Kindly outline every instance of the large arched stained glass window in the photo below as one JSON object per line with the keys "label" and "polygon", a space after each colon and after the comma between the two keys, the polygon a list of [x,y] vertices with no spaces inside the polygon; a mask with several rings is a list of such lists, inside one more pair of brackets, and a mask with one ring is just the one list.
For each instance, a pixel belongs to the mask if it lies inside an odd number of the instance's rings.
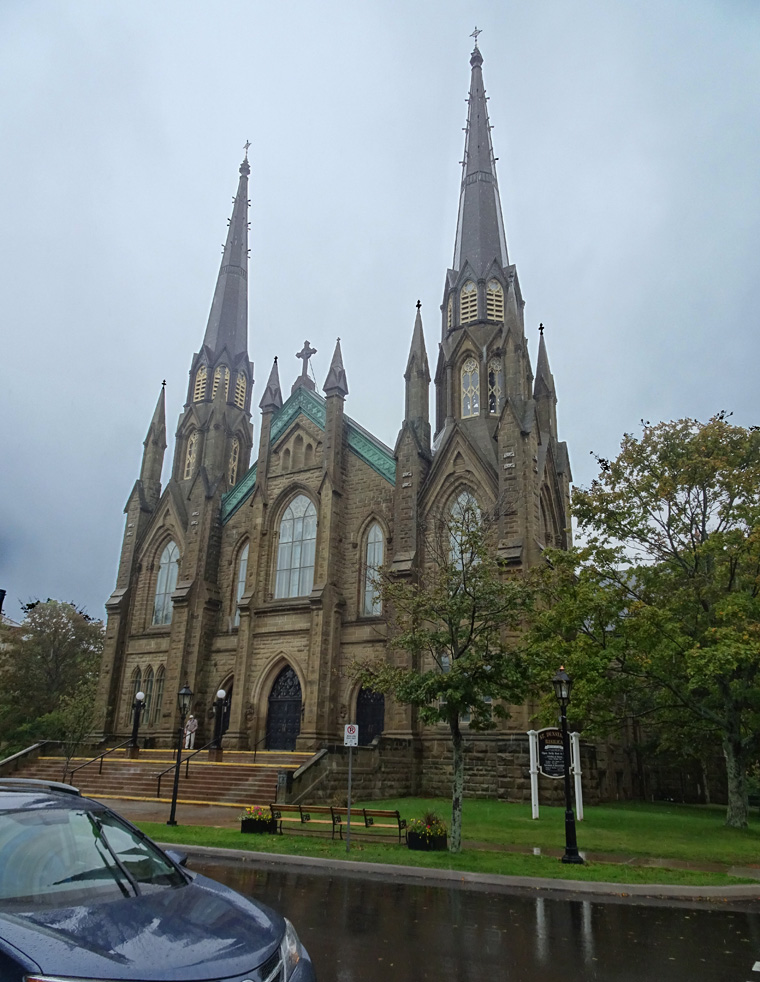
{"label": "large arched stained glass window", "polygon": [[283,516],[280,527],[275,594],[276,598],[304,596],[311,592],[313,583],[317,519],[315,505],[304,495],[299,495],[290,503]]}
{"label": "large arched stained glass window", "polygon": [[234,616],[233,619],[234,626],[239,626],[240,620],[240,613],[238,605],[244,593],[246,580],[249,552],[249,544],[246,543],[239,555],[235,592]]}
{"label": "large arched stained glass window", "polygon": [[366,540],[362,610],[362,614],[366,616],[376,616],[380,614],[382,609],[381,598],[377,580],[378,574],[383,562],[383,534],[380,525],[375,522],[369,529]]}
{"label": "large arched stained glass window", "polygon": [[450,510],[449,532],[450,552],[452,561],[456,567],[462,569],[471,562],[472,556],[467,546],[468,534],[481,522],[481,514],[479,506],[473,494],[468,490],[462,490],[453,501]]}
{"label": "large arched stained glass window", "polygon": [[154,603],[153,625],[167,625],[171,623],[172,617],[172,609],[171,596],[176,587],[178,575],[179,555],[178,546],[171,540],[163,550],[160,558]]}

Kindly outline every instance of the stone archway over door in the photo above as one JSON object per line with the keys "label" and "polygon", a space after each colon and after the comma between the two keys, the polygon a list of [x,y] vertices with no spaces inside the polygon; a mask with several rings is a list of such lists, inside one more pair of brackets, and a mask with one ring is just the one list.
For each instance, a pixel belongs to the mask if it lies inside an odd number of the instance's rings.
{"label": "stone archway over door", "polygon": [[297,737],[300,733],[302,701],[300,683],[294,670],[288,666],[281,671],[275,680],[268,701],[266,744],[267,750],[295,750]]}
{"label": "stone archway over door", "polygon": [[384,726],[384,695],[362,687],[359,692],[357,699],[357,706],[356,719],[359,730],[359,744],[365,746],[370,744],[375,737],[383,732]]}

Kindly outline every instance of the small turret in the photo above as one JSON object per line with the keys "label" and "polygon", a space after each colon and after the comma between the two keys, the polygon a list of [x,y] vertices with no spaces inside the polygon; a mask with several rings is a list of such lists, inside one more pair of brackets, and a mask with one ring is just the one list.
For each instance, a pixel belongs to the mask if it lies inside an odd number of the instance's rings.
{"label": "small turret", "polygon": [[165,382],[164,380],[144,443],[140,478],[146,502],[155,508],[161,494],[161,479],[165,450],[167,445],[166,438],[165,407]]}
{"label": "small turret", "polygon": [[421,317],[421,302],[417,301],[417,310],[408,360],[404,375],[405,381],[405,421],[409,422],[414,429],[421,446],[429,453],[430,449],[429,398],[430,375]]}
{"label": "small turret", "polygon": [[540,336],[539,347],[533,396],[536,404],[538,418],[543,440],[557,436],[556,403],[557,399],[554,379],[549,364],[544,337],[544,327],[542,323],[539,328]]}

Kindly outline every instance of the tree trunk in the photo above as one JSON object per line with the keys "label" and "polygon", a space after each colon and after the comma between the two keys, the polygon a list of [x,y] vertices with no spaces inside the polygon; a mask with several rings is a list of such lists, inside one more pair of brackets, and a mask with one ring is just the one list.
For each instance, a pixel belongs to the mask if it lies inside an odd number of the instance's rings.
{"label": "tree trunk", "polygon": [[702,775],[704,801],[707,805],[711,804],[711,795],[708,771],[709,763],[706,758],[700,758],[700,764]]}
{"label": "tree trunk", "polygon": [[726,820],[726,825],[735,828],[746,828],[748,823],[748,808],[746,782],[746,763],[744,757],[744,749],[739,739],[728,736],[723,739],[723,747],[726,764],[728,797]]}
{"label": "tree trunk", "polygon": [[461,850],[461,827],[464,775],[463,743],[458,718],[449,721],[452,743],[452,758],[453,766],[452,789],[452,809],[449,846],[450,852],[458,854]]}

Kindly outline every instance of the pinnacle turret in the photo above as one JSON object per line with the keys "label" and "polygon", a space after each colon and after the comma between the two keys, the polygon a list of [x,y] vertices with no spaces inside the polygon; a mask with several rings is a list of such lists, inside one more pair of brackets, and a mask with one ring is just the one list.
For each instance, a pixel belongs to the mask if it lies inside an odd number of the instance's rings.
{"label": "pinnacle turret", "polygon": [[323,386],[323,390],[327,396],[336,395],[345,398],[348,394],[348,389],[346,375],[343,364],[340,343],[340,339],[338,338],[327,377]]}
{"label": "pinnacle turret", "polygon": [[163,382],[154,412],[144,443],[144,449],[140,476],[140,480],[146,488],[150,488],[154,491],[158,488],[156,499],[160,496],[160,486],[164,455],[167,444],[166,439],[165,408],[165,382]]}
{"label": "pinnacle turret", "polygon": [[277,356],[275,356],[273,364],[266,386],[265,390],[259,405],[260,409],[265,413],[279,410],[282,406],[282,396],[279,376]]}

